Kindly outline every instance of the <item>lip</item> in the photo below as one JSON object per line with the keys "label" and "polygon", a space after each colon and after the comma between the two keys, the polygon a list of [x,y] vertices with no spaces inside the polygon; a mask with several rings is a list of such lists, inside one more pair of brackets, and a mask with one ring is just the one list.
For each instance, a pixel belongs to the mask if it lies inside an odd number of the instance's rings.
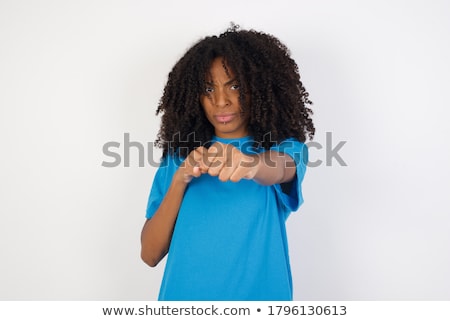
{"label": "lip", "polygon": [[222,123],[227,123],[233,120],[236,116],[236,114],[232,113],[230,114],[220,114],[214,115],[214,119],[215,118],[217,122]]}

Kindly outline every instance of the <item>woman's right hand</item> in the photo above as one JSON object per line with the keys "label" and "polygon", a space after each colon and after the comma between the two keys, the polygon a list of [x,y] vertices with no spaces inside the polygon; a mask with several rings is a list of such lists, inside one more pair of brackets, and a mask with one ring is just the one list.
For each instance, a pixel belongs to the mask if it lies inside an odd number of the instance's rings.
{"label": "woman's right hand", "polygon": [[208,167],[205,162],[207,161],[207,152],[208,152],[207,148],[201,146],[189,152],[190,153],[184,161],[179,167],[175,175],[175,179],[186,184],[190,183],[194,177],[199,177],[208,171]]}

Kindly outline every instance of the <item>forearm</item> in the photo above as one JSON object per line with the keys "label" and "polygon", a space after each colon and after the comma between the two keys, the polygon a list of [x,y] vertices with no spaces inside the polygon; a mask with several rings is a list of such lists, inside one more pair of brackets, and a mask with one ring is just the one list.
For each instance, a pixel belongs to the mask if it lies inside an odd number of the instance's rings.
{"label": "forearm", "polygon": [[181,182],[174,180],[170,186],[160,206],[151,219],[147,220],[143,228],[141,236],[141,256],[144,262],[153,267],[157,265],[162,258],[167,254],[170,244],[174,227],[186,187],[186,183]]}
{"label": "forearm", "polygon": [[266,152],[256,155],[255,154],[257,170],[255,175],[253,178],[255,181],[263,185],[271,185],[278,184],[291,181],[295,176],[296,172],[296,168],[295,163],[289,155],[273,151],[266,151]]}

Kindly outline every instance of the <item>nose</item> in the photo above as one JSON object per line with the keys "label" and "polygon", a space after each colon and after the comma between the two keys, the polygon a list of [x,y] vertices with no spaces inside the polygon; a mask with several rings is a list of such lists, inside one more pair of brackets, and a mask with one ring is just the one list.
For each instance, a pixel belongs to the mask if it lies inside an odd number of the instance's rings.
{"label": "nose", "polygon": [[222,108],[227,107],[230,103],[229,97],[228,96],[224,89],[220,90],[216,90],[215,92],[214,99],[214,103],[217,108]]}

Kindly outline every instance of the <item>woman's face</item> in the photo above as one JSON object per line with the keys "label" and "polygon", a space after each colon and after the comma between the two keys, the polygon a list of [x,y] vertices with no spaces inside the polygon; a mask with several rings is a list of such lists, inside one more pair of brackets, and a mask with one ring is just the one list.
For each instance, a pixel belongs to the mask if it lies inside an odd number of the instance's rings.
{"label": "woman's face", "polygon": [[212,61],[208,76],[206,78],[205,87],[204,91],[200,98],[201,105],[202,105],[207,118],[215,129],[215,135],[222,138],[239,138],[249,135],[248,128],[249,116],[248,112],[244,112],[239,100],[240,92],[240,88],[233,72],[229,68],[225,69],[223,63],[223,58],[219,57]]}

